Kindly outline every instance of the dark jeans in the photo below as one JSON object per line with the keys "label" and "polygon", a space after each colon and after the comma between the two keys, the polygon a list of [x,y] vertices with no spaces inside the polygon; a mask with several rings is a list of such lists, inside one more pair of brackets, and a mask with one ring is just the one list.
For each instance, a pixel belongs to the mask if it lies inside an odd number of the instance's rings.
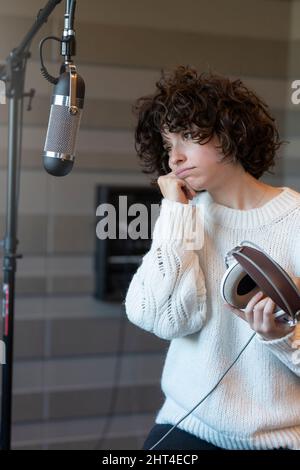
{"label": "dark jeans", "polygon": [[[178,428],[175,428],[164,440],[153,449],[153,451],[158,450],[226,450],[218,447],[198,438],[197,437]],[[166,424],[156,424],[151,430],[143,446],[143,450],[148,450],[167,432],[172,428],[172,425]]]}
{"label": "dark jeans", "polygon": [[[227,449],[220,448],[213,445],[212,444],[198,438],[197,437],[178,428],[175,428],[165,439],[152,450],[204,450],[227,451]],[[172,425],[166,424],[155,424],[145,441],[142,450],[148,450],[163,436],[172,428]],[[281,448],[275,450],[289,450]]]}

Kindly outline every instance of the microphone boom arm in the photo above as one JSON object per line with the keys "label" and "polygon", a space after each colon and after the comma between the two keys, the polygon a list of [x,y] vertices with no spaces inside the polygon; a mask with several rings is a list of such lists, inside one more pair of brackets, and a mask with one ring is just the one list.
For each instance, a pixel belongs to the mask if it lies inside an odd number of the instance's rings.
{"label": "microphone boom arm", "polygon": [[0,67],[0,79],[6,84],[6,94],[9,106],[8,147],[6,221],[5,237],[2,244],[4,253],[3,258],[2,309],[3,325],[3,342],[5,349],[6,362],[2,367],[1,421],[0,444],[2,450],[10,450],[11,444],[12,387],[13,367],[13,340],[14,318],[15,275],[17,268],[17,259],[22,256],[16,253],[18,244],[17,233],[17,226],[21,153],[23,118],[23,109],[24,87],[27,60],[30,56],[29,50],[33,38],[48,18],[54,9],[63,0],[49,0],[44,8],[39,11],[35,22],[18,47],[12,50],[6,60],[5,64]]}

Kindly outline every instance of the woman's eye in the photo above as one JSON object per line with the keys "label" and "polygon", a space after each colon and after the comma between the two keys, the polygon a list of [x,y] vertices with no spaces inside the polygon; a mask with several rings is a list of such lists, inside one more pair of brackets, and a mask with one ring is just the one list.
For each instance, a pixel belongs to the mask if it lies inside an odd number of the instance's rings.
{"label": "woman's eye", "polygon": [[191,138],[192,140],[193,137],[191,132],[187,132],[183,134],[184,138],[190,139]]}
{"label": "woman's eye", "polygon": [[[193,140],[194,139],[192,133],[193,132],[184,132],[183,134],[182,132],[182,137],[185,139],[189,140]],[[164,149],[167,153],[171,151],[171,147],[166,145],[163,146]]]}

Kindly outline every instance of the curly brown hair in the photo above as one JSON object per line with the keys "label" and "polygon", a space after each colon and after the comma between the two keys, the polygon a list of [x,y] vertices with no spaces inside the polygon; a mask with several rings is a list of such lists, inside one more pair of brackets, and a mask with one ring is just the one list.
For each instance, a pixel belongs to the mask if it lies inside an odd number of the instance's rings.
{"label": "curly brown hair", "polygon": [[223,154],[223,159],[241,163],[245,170],[258,179],[265,172],[274,173],[268,169],[275,165],[276,152],[284,141],[280,140],[275,120],[270,114],[268,105],[252,91],[239,79],[233,80],[208,72],[198,73],[194,67],[180,65],[171,72],[165,72],[161,69],[161,77],[156,83],[156,93],[138,98],[134,104],[132,110],[138,121],[135,130],[135,149],[141,161],[143,173],[151,174],[156,173],[157,177],[150,183],[155,185],[158,176],[166,174],[171,171],[168,164],[168,154],[163,145],[162,134],[165,129],[175,133],[191,132],[193,139],[200,144],[206,143],[216,134],[220,142],[220,148]]}

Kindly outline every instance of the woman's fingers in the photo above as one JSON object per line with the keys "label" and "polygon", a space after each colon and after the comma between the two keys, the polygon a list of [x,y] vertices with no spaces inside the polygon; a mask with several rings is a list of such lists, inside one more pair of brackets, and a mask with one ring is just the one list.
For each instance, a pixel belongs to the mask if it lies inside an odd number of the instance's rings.
{"label": "woman's fingers", "polygon": [[269,297],[263,298],[263,292],[258,292],[248,303],[244,312],[240,310],[228,305],[231,311],[244,320],[248,322],[251,328],[258,333],[265,339],[268,340],[281,338],[291,331],[295,328],[276,320],[274,314],[276,306],[275,302]]}
{"label": "woman's fingers", "polygon": [[196,192],[185,180],[181,179],[177,179],[180,181],[180,185],[182,189],[188,198],[191,199],[196,195]]}
{"label": "woman's fingers", "polygon": [[259,291],[258,293],[251,298],[247,305],[245,309],[245,317],[247,321],[252,325],[254,321],[254,317],[256,314],[256,318],[261,315],[259,313],[259,309],[255,314],[254,309],[255,307],[257,310],[260,306],[260,302],[264,295],[263,291]]}
{"label": "woman's fingers", "polygon": [[254,314],[253,310],[255,306],[259,303],[264,295],[261,291],[251,298],[246,307],[244,311],[236,308],[230,305],[231,304],[226,304],[227,308],[228,308],[239,317],[248,322],[251,324],[253,323]]}
{"label": "woman's fingers", "polygon": [[262,328],[267,331],[270,329],[275,327],[275,323],[276,321],[274,315],[274,313],[276,305],[274,301],[270,298],[268,298],[268,300],[266,304],[264,309],[263,314]]}
{"label": "woman's fingers", "polygon": [[264,295],[265,294],[261,291],[260,291],[252,297],[248,303],[245,309],[245,314],[247,314],[251,312],[256,304],[261,300]]}
{"label": "woman's fingers", "polygon": [[194,190],[185,183],[186,184],[182,186],[182,188],[186,195],[189,199],[193,199],[194,196],[195,198],[196,192]]}

